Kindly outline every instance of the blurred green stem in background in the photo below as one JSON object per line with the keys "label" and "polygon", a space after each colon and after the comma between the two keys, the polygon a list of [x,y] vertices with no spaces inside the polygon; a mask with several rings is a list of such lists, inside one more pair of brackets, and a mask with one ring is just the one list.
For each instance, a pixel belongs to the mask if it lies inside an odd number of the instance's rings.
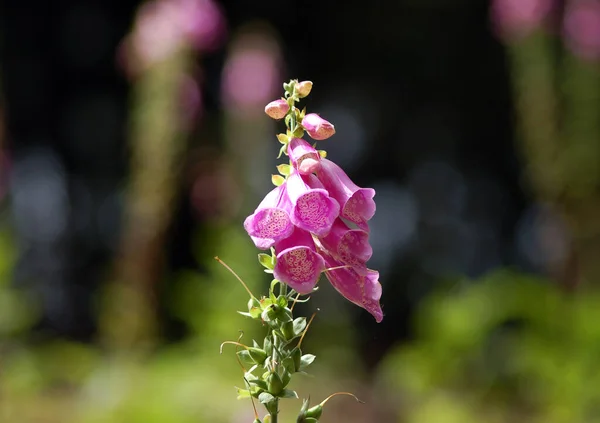
{"label": "blurred green stem in background", "polygon": [[598,63],[588,62],[557,46],[556,39],[540,30],[508,46],[513,79],[519,134],[526,166],[526,174],[539,201],[550,205],[567,224],[571,233],[570,252],[561,263],[557,264],[546,271],[568,289],[595,281],[600,281],[600,203],[600,67]]}
{"label": "blurred green stem in background", "polygon": [[180,104],[181,79],[191,64],[192,52],[181,48],[167,59],[151,65],[138,76],[133,85],[131,120],[130,124],[131,162],[129,183],[127,189],[120,254],[117,258],[115,273],[107,296],[110,300],[101,316],[102,335],[106,343],[116,348],[151,345],[156,332],[155,299],[156,284],[162,276],[163,266],[163,246],[164,236],[172,217],[172,208],[177,196],[182,155],[186,147]]}

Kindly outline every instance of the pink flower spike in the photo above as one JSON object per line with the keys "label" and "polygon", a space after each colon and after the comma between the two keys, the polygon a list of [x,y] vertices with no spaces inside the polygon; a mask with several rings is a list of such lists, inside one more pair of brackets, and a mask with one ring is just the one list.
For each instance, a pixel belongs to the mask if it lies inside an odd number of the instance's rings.
{"label": "pink flower spike", "polygon": [[277,260],[273,273],[274,277],[292,288],[301,294],[308,294],[312,291],[325,267],[324,259],[316,250],[314,242],[310,233],[296,227],[290,236],[275,244],[275,249]]}
{"label": "pink flower spike", "polygon": [[364,266],[367,261],[371,258],[373,250],[369,243],[369,233],[360,229],[350,229],[339,217],[334,223],[330,232],[327,236],[319,239],[321,245],[328,253],[341,262],[354,266]]}
{"label": "pink flower spike", "polygon": [[321,165],[317,173],[318,178],[324,187],[334,199],[336,199],[340,205],[341,209],[340,216],[358,225],[358,227],[368,232],[369,230],[367,222],[372,218],[376,210],[376,206],[373,198],[375,195],[375,190],[371,188],[361,188],[354,184],[344,171],[338,165],[327,159],[321,159]]}
{"label": "pink flower spike", "polygon": [[317,171],[321,158],[317,150],[304,140],[297,138],[293,138],[288,145],[288,149],[287,151],[293,166],[300,174],[306,175]]}
{"label": "pink flower spike", "polygon": [[322,118],[318,115],[314,113],[310,113],[305,116],[302,121],[302,125],[308,133],[310,137],[316,140],[324,140],[330,137],[335,134],[335,128],[333,124]]}
{"label": "pink flower spike", "polygon": [[[309,186],[298,172],[294,171],[289,176],[287,180],[287,192],[292,204],[292,209],[290,215],[291,221],[295,226],[319,236],[325,236],[330,230],[333,223],[339,214],[340,207],[337,201],[330,197],[327,191],[321,188],[314,189]],[[316,179],[313,175],[307,175],[306,178],[312,177]]]}
{"label": "pink flower spike", "polygon": [[277,242],[289,236],[293,230],[293,226],[290,219],[290,215],[291,205],[287,196],[286,187],[285,183],[268,193],[252,215],[248,216],[245,220],[244,227],[251,237],[257,248],[262,249],[268,249]]}
{"label": "pink flower spike", "polygon": [[325,274],[329,281],[340,294],[353,303],[363,308],[373,315],[378,324],[383,318],[383,313],[380,304],[380,300],[382,293],[382,288],[379,282],[379,272],[369,269],[364,266],[348,267],[339,267],[344,265],[325,253],[323,255],[327,269],[336,268],[335,270],[325,270]]}
{"label": "pink flower spike", "polygon": [[279,100],[275,100],[267,104],[265,108],[265,113],[270,117],[277,120],[284,118],[288,112],[290,108],[286,100],[280,99]]}

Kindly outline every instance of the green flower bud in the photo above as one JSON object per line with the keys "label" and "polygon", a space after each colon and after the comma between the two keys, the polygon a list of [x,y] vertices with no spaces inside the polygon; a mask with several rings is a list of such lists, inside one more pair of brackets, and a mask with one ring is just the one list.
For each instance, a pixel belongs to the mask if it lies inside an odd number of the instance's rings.
{"label": "green flower bud", "polygon": [[305,413],[306,417],[311,417],[317,419],[321,417],[323,410],[323,409],[322,405],[317,405],[308,409]]}
{"label": "green flower bud", "polygon": [[250,347],[246,349],[249,353],[250,357],[254,360],[256,364],[263,364],[267,357],[267,353],[263,350],[258,348]]}
{"label": "green flower bud", "polygon": [[277,396],[283,392],[284,386],[283,382],[281,378],[277,372],[273,372],[268,376],[267,381],[269,391],[273,396]]}

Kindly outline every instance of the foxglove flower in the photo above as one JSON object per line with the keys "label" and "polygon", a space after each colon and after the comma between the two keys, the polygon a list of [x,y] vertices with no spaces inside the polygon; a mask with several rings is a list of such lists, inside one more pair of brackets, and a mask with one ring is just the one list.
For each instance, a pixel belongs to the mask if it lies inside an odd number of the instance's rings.
{"label": "foxglove flower", "polygon": [[323,140],[329,138],[335,134],[335,128],[333,124],[314,113],[310,113],[305,116],[302,121],[302,125],[307,132],[310,136],[312,138],[316,140]]}
{"label": "foxglove flower", "polygon": [[286,100],[281,99],[272,101],[266,105],[265,109],[265,113],[270,117],[277,120],[281,119],[285,117],[290,108]]}
{"label": "foxglove flower", "polygon": [[294,170],[289,176],[286,182],[288,195],[292,205],[290,216],[292,222],[295,226],[319,236],[324,236],[328,234],[334,221],[339,215],[340,207],[337,201],[329,196],[329,193],[324,188],[313,188],[307,184],[303,178],[307,178],[310,182],[310,178],[317,178],[313,175],[307,175],[304,177]]}
{"label": "foxglove flower", "polygon": [[278,280],[286,284],[301,294],[307,294],[312,291],[320,276],[325,267],[324,259],[317,251],[311,234],[299,228],[295,228],[291,235],[275,244],[276,264],[273,270],[273,276]]}
{"label": "foxglove flower", "polygon": [[321,159],[319,168],[317,172],[318,179],[333,198],[337,200],[341,208],[340,216],[354,223],[361,229],[369,231],[367,221],[371,219],[375,213],[376,207],[373,197],[375,196],[375,190],[371,188],[361,188],[354,184],[351,180],[341,168],[331,161],[327,159]]}
{"label": "foxglove flower", "polygon": [[288,145],[288,154],[293,167],[301,174],[306,175],[317,171],[321,158],[317,150],[307,142],[305,140],[297,138],[293,138]]}
{"label": "foxglove flower", "polygon": [[372,248],[369,242],[369,236],[366,231],[359,229],[350,229],[341,219],[337,219],[332,226],[331,230],[327,236],[319,239],[322,248],[337,260],[349,265],[356,266],[363,266],[372,257]]}
{"label": "foxglove flower", "polygon": [[364,266],[350,267],[339,267],[345,265],[322,251],[322,253],[325,263],[328,269],[335,268],[334,270],[325,270],[325,274],[329,281],[340,294],[353,303],[363,308],[373,315],[378,323],[382,321],[383,317],[383,313],[380,304],[380,300],[382,292],[382,288],[379,282],[379,272],[369,269]]}
{"label": "foxglove flower", "polygon": [[275,188],[266,195],[253,214],[247,217],[244,223],[244,227],[251,237],[257,248],[262,249],[268,249],[278,241],[290,236],[293,230],[293,225],[290,218],[291,204],[288,198],[286,190],[287,186],[284,184]]}

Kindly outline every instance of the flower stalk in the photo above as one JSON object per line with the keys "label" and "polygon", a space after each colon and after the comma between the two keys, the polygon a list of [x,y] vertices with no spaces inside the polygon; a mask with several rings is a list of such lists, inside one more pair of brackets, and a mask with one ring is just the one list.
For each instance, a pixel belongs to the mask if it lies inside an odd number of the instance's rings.
{"label": "flower stalk", "polygon": [[[324,140],[336,134],[334,126],[316,113],[306,114],[306,108],[302,110],[295,105],[312,91],[313,82],[292,80],[283,84],[285,96],[268,104],[264,112],[271,118],[285,121],[286,132],[276,135],[281,145],[278,158],[286,154],[290,161],[277,166],[278,174],[271,175],[275,188],[267,194],[254,212],[244,220],[244,227],[257,248],[271,253],[258,253],[258,261],[273,278],[267,296],[255,297],[238,275],[221,260],[216,257],[243,285],[250,297],[246,311],[237,312],[262,325],[266,331],[264,339],[260,342],[253,340],[251,346],[234,341],[226,341],[221,346],[232,344],[242,348],[235,352],[244,372],[245,388],[237,388],[238,398],[258,399],[268,413],[263,422],[278,423],[280,399],[298,399],[298,394],[289,387],[294,374],[305,373],[316,356],[304,353],[300,347],[316,312],[309,321],[304,317],[294,317],[293,308],[297,302],[306,302],[317,289],[316,285],[323,274],[344,297],[371,313],[379,323],[384,316],[380,305],[381,287],[378,280],[379,272],[367,268],[366,263],[373,253],[369,241],[369,221],[375,213],[374,189],[362,188],[353,183],[339,166],[327,159],[325,151],[317,150],[302,138],[306,132],[313,140]],[[309,401],[305,399],[296,421],[303,423],[318,423],[324,406],[331,397],[344,393],[332,395],[316,406],[309,408]],[[255,411],[255,423],[261,422]]]}

